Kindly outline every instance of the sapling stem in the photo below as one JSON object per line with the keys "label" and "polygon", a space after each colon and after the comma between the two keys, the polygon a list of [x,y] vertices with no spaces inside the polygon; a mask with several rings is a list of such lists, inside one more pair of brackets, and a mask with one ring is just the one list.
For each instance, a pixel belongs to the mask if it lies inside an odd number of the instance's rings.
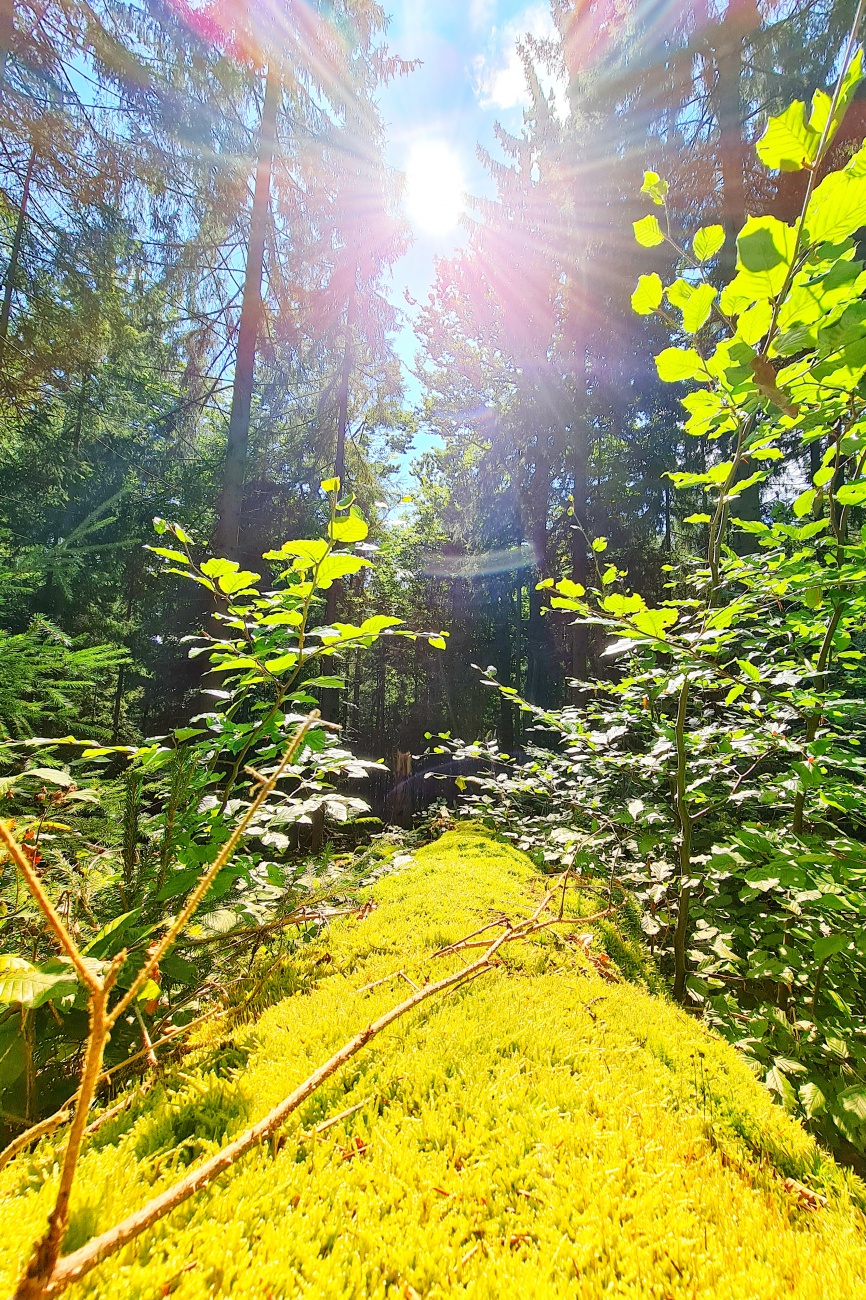
{"label": "sapling stem", "polygon": [[273,773],[261,782],[252,803],[211,865],[201,876],[189,898],[162,939],[155,946],[128,991],[109,1012],[109,997],[127,956],[125,949],[116,955],[102,978],[88,965],[46,893],[32,863],[7,826],[0,822],[0,837],[57,940],[89,992],[89,1028],[83,1068],[62,1165],[56,1198],[44,1236],[36,1243],[12,1300],[39,1300],[50,1292],[49,1285],[56,1267],[69,1219],[69,1206],[89,1110],[102,1074],[103,1054],[113,1026],[136,999],[205,896],[219,872],[226,866],[242,837],[301,746],[308,731],[320,718],[315,710],[303,720]]}

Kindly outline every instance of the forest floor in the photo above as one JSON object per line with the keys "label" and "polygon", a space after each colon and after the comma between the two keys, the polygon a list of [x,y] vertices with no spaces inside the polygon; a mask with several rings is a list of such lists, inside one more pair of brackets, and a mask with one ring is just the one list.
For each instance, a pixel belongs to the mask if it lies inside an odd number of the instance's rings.
{"label": "forest floor", "polygon": [[[866,1189],[775,1104],[735,1051],[665,999],[637,941],[608,921],[587,921],[600,901],[571,885],[560,921],[499,949],[495,965],[395,1022],[315,1092],[280,1133],[71,1288],[68,1295],[130,1300],[147,1297],[442,1296],[457,1293],[478,1296],[822,1297],[866,1297]],[[537,908],[546,886],[528,858],[474,828],[450,832],[370,888],[368,906],[333,926],[271,978],[266,1008],[253,1022],[204,1026],[181,1063],[170,1066],[149,1090],[133,1089],[128,1108],[100,1128],[84,1153],[65,1247],[67,1254],[129,1214],[268,1111],[341,1044],[416,988],[462,967],[479,949],[436,954],[479,928],[528,918]],[[0,1236],[0,1289],[11,1288],[52,1202],[60,1137],[54,1136],[0,1174],[6,1228]]]}

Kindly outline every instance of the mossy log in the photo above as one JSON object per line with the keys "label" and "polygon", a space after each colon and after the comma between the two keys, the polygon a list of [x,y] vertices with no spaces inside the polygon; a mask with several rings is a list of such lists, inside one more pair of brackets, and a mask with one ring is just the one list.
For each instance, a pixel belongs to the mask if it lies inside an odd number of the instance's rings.
{"label": "mossy log", "polygon": [[[734,1052],[661,995],[638,943],[610,925],[580,923],[599,903],[571,888],[567,913],[575,920],[499,950],[500,965],[394,1024],[323,1085],[291,1118],[277,1143],[264,1145],[68,1290],[67,1295],[112,1300],[310,1297],[499,1297],[830,1298],[866,1297],[866,1189],[778,1107]],[[129,1214],[267,1112],[339,1046],[403,996],[404,977],[419,985],[465,965],[467,954],[430,955],[497,917],[528,917],[547,888],[528,859],[478,831],[451,832],[369,890],[374,907],[338,923],[270,985],[271,1004],[253,1024],[204,1028],[182,1064],[95,1133],[83,1157],[64,1251],[73,1251]],[[51,1207],[60,1137],[56,1134],[3,1170],[0,1294],[9,1294]]]}

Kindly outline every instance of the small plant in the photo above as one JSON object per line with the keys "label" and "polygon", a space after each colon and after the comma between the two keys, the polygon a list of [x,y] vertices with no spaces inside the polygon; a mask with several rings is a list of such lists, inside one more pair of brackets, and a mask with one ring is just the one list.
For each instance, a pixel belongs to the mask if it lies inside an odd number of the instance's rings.
{"label": "small plant", "polygon": [[[87,961],[112,961],[122,949],[127,954],[115,977],[119,990],[132,987],[171,915],[195,894],[203,871],[221,863],[197,909],[195,924],[177,938],[113,1032],[108,1052],[111,1071],[154,1058],[153,1044],[170,1039],[245,986],[256,988],[265,970],[279,960],[288,931],[305,943],[316,934],[325,897],[347,897],[358,875],[352,860],[337,867],[325,853],[299,861],[299,829],[330,821],[339,826],[368,812],[367,803],[344,789],[347,779],[361,777],[382,764],[357,759],[336,737],[337,727],[321,720],[306,726],[303,746],[267,797],[249,784],[248,767],[269,773],[322,693],[342,687],[344,656],[366,650],[384,636],[424,636],[435,646],[444,646],[443,635],[410,633],[393,617],[371,615],[358,624],[319,622],[331,583],[368,566],[367,527],[350,497],[339,500],[337,480],[329,480],[327,537],[288,542],[268,554],[275,575],[270,585],[226,559],[193,560],[194,542],[180,526],[157,521],[157,532],[176,544],[151,548],[169,571],[206,587],[216,604],[210,632],[192,639],[191,654],[210,658],[204,698],[211,707],[163,741],[135,748],[63,741],[81,749],[81,758],[61,768],[52,744],[38,741],[41,766],[27,766],[4,783],[22,850],[39,873],[42,888]],[[0,965],[0,1094],[5,1122],[15,1131],[52,1112],[63,1114],[87,1031],[86,991],[67,961],[59,959],[37,907],[12,873],[6,874],[0,932],[5,950]],[[119,759],[130,763],[123,779],[95,775],[94,765],[116,765]]]}

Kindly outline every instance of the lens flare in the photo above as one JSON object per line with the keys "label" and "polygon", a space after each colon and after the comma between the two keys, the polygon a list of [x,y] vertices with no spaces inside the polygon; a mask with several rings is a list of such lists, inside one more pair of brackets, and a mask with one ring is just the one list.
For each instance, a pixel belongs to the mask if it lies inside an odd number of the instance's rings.
{"label": "lens flare", "polygon": [[433,235],[447,234],[456,227],[464,206],[464,180],[459,159],[453,150],[443,141],[417,142],[411,149],[407,166],[404,202],[408,217],[414,226],[425,233]]}

